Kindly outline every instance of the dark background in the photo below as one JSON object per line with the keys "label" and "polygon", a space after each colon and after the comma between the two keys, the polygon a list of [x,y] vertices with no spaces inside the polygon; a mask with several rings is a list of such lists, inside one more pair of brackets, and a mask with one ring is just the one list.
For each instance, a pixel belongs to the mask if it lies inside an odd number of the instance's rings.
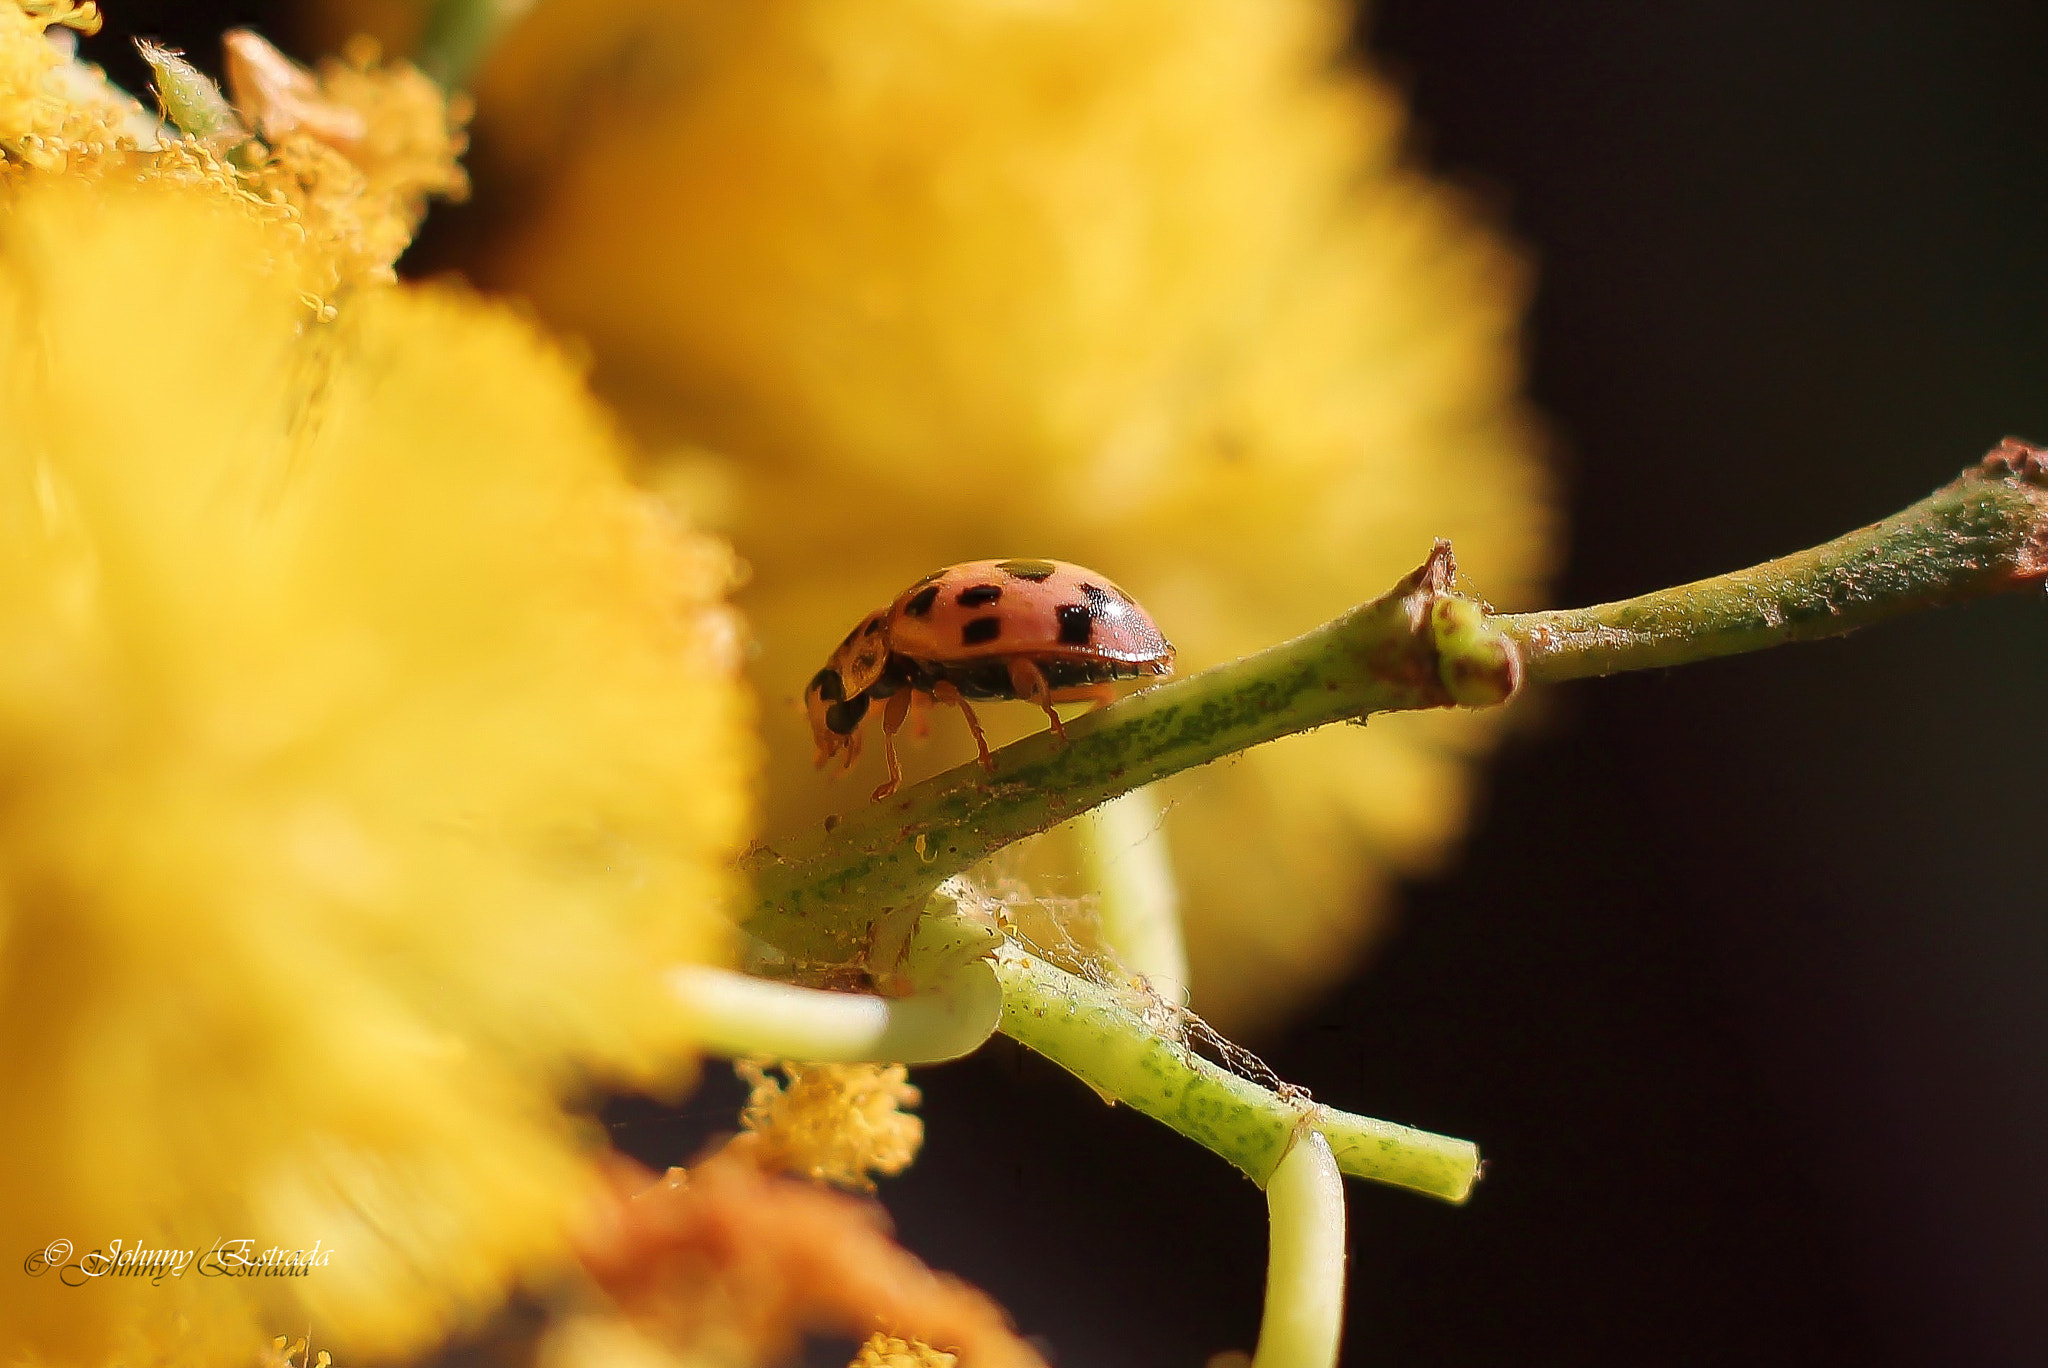
{"label": "dark background", "polygon": [[[1410,891],[1402,926],[1355,981],[1262,1051],[1275,1068],[1333,1103],[1477,1139],[1490,1164],[1466,1209],[1354,1184],[1350,1365],[2036,1365],[2048,1360],[2048,898],[2042,894],[2048,603],[2038,596],[1928,616],[1851,640],[1555,691],[1546,726],[1507,748],[1456,872]],[[1414,92],[1420,157],[1488,197],[1542,268],[1529,339],[1534,395],[1554,424],[1568,472],[1573,537],[1558,602],[1616,598],[1794,550],[1890,512],[1935,487],[2006,432],[2048,439],[2042,332],[2048,321],[2048,8],[2035,3],[1589,3],[1585,0],[1392,0],[1372,16],[1368,50]],[[884,1193],[911,1248],[993,1292],[1063,1366],[1185,1364],[1254,1339],[1263,1274],[1263,1198],[1224,1164],[1000,1041],[968,1063],[923,1072],[931,1139],[919,1164]],[[225,18],[273,23],[280,8],[120,3],[114,18],[210,57]],[[654,1160],[731,1117],[731,1095],[706,1092],[682,1119],[620,1109],[619,1139]]]}

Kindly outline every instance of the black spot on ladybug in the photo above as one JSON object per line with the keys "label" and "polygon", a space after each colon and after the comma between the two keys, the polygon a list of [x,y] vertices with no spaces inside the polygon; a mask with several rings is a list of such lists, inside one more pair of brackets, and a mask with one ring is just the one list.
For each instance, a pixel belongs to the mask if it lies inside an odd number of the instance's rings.
{"label": "black spot on ladybug", "polygon": [[997,640],[1001,633],[1002,625],[1001,619],[996,616],[986,616],[973,619],[966,623],[961,633],[962,645],[969,646],[986,644]]}
{"label": "black spot on ladybug", "polygon": [[843,652],[849,648],[857,638],[860,633],[860,626],[856,624],[856,627],[848,632],[839,644],[835,652]]}
{"label": "black spot on ladybug", "polygon": [[1056,567],[1052,562],[1039,559],[1014,559],[998,562],[996,568],[1004,573],[1033,582],[1042,582],[1056,573]]}
{"label": "black spot on ladybug", "polygon": [[859,725],[869,707],[869,699],[866,694],[860,694],[849,700],[833,703],[825,712],[825,726],[834,733],[843,736],[850,735]]}
{"label": "black spot on ladybug", "polygon": [[903,611],[910,616],[920,618],[926,617],[930,613],[939,591],[938,585],[931,585],[917,593],[906,603]]}
{"label": "black spot on ladybug", "polygon": [[825,667],[813,676],[806,689],[806,694],[815,694],[829,703],[836,703],[843,699],[843,681],[839,673],[830,667]]}
{"label": "black spot on ladybug", "polygon": [[961,608],[981,608],[997,602],[1003,593],[1000,587],[993,585],[977,585],[960,591],[957,595],[955,601]]}
{"label": "black spot on ladybug", "polygon": [[886,625],[885,619],[878,615],[866,625],[862,635],[867,636],[872,636],[883,631]]}
{"label": "black spot on ladybug", "polygon": [[1084,646],[1090,642],[1094,625],[1094,616],[1090,607],[1076,604],[1066,604],[1057,606],[1056,612],[1059,624],[1058,640],[1063,645]]}

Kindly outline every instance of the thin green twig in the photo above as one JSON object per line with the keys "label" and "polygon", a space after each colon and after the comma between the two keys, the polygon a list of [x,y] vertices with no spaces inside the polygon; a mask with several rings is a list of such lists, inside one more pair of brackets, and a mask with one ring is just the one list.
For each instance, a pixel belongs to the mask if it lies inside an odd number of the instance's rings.
{"label": "thin green twig", "polygon": [[1339,1170],[1326,1140],[1311,1128],[1301,1131],[1267,1187],[1269,1214],[1269,1254],[1265,1301],[1253,1368],[1332,1368],[1337,1363],[1345,1316],[1346,1206]]}
{"label": "thin green twig", "polygon": [[998,1029],[1004,991],[988,958],[1004,938],[991,922],[949,890],[941,890],[916,926],[888,996],[807,988],[698,965],[675,966],[667,972],[667,987],[697,1040],[707,1051],[730,1056],[765,1055],[807,1062],[939,1063],[971,1053]]}
{"label": "thin green twig", "polygon": [[986,961],[959,966],[947,983],[899,997],[827,991],[780,983],[700,965],[681,965],[670,969],[666,981],[698,1044],[711,1053],[734,1057],[762,1055],[808,1062],[940,1063],[973,1053],[994,1032],[1000,1016],[1001,988]]}
{"label": "thin green twig", "polygon": [[1285,1097],[1222,1069],[1164,1033],[1151,1001],[1135,994],[1126,996],[1063,971],[1010,943],[996,951],[995,968],[1003,987],[1002,1032],[1061,1065],[1105,1096],[1146,1114],[1229,1160],[1264,1188],[1304,1123],[1325,1137],[1343,1173],[1460,1203],[1469,1195],[1479,1169],[1478,1151],[1468,1142],[1317,1105],[1302,1097]]}
{"label": "thin green twig", "polygon": [[1138,789],[1098,806],[1080,819],[1081,852],[1085,882],[1099,892],[1099,929],[1102,939],[1125,968],[1143,977],[1152,990],[1175,1005],[1186,1005],[1190,980],[1179,910],[1179,896],[1159,802],[1151,789]]}
{"label": "thin green twig", "polygon": [[1740,571],[1611,604],[1498,617],[1493,621],[1521,647],[1527,675],[1533,681],[1555,681],[1676,665],[1794,642],[1841,635],[1897,616],[2039,583],[2048,570],[2048,483],[2042,451],[2010,437],[1960,478],[1899,513],[1812,549]]}

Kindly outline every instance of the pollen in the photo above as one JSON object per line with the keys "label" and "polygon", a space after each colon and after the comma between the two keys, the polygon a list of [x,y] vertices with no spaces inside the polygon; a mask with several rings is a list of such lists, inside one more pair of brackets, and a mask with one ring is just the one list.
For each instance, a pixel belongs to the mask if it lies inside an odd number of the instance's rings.
{"label": "pollen", "polygon": [[958,1361],[958,1355],[941,1351],[916,1339],[908,1340],[884,1333],[878,1332],[863,1343],[848,1368],[952,1368]]}
{"label": "pollen", "polygon": [[226,60],[232,103],[200,70],[177,54],[143,44],[165,108],[183,127],[161,124],[98,72],[43,37],[54,25],[90,30],[99,22],[93,6],[0,0],[0,181],[41,174],[116,181],[161,181],[204,189],[249,218],[282,226],[265,255],[284,273],[307,275],[307,296],[322,317],[339,295],[361,284],[392,281],[394,263],[412,239],[431,197],[462,198],[469,186],[459,159],[466,146],[467,101],[450,98],[409,63],[383,64],[373,43],[358,43],[313,70],[296,64],[259,36],[244,29],[227,35]]}
{"label": "pollen", "polygon": [[348,278],[387,277],[397,256],[410,241],[430,197],[462,199],[469,191],[459,158],[466,145],[467,101],[452,100],[410,64],[383,65],[377,45],[366,38],[350,44],[341,58],[322,61],[317,73],[294,63],[252,30],[235,30],[225,37],[229,91],[246,122],[273,147],[272,158],[258,169],[258,180],[302,209],[312,235],[330,240]]}
{"label": "pollen", "polygon": [[904,1110],[920,1102],[919,1090],[908,1083],[904,1065],[778,1063],[787,1085],[758,1063],[739,1060],[734,1068],[753,1088],[740,1120],[755,1138],[762,1166],[859,1191],[873,1191],[872,1172],[891,1177],[912,1163],[923,1139],[923,1121]]}
{"label": "pollen", "polygon": [[270,148],[247,174],[254,194],[291,206],[315,252],[329,264],[331,288],[392,277],[393,264],[410,242],[431,197],[464,198],[469,184],[458,159],[466,146],[467,102],[451,99],[410,64],[383,65],[376,44],[361,40],[313,71],[294,63],[254,32],[238,29],[225,37],[230,95],[246,123]]}

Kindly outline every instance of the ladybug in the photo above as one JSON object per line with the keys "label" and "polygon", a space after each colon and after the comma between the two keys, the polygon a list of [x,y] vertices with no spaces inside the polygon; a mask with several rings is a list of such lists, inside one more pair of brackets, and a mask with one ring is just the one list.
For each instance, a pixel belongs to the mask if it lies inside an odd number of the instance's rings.
{"label": "ladybug", "polygon": [[992,773],[993,761],[970,700],[1024,700],[1041,706],[1061,740],[1066,736],[1054,703],[1091,701],[1100,706],[1114,699],[1113,680],[1170,672],[1175,651],[1143,608],[1106,577],[1077,565],[1046,559],[1019,558],[968,562],[938,570],[905,589],[887,608],[869,614],[850,631],[806,687],[805,703],[821,766],[843,750],[848,768],[860,752],[861,726],[873,702],[884,700],[883,733],[890,778],[873,792],[877,801],[894,792],[902,777],[892,739],[914,706],[922,713],[935,702],[959,706],[976,741],[981,765]]}

